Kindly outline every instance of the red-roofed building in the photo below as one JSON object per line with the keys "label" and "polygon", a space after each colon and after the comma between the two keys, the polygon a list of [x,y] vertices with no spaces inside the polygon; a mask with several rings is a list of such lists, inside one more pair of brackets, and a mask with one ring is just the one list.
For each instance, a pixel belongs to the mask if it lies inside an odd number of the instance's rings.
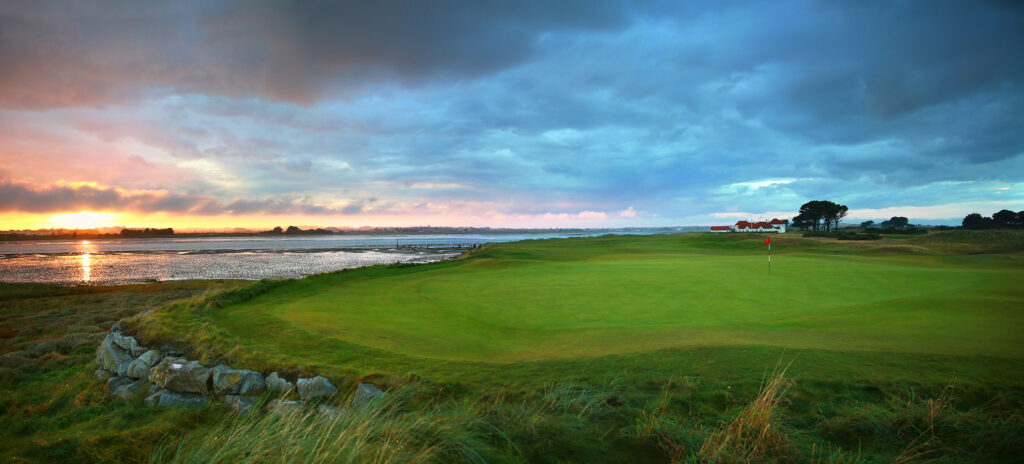
{"label": "red-roofed building", "polygon": [[734,226],[711,226],[711,232],[756,232],[785,233],[788,221],[777,219],[773,219],[769,221],[750,222],[748,221],[738,221]]}

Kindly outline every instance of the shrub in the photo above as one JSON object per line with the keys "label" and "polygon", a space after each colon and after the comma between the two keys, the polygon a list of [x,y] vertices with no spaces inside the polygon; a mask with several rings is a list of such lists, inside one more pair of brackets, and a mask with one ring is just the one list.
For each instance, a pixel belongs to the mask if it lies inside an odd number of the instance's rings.
{"label": "shrub", "polygon": [[842,233],[837,236],[837,240],[848,240],[861,241],[878,240],[882,238],[880,235],[873,233],[855,234],[857,233]]}
{"label": "shrub", "polygon": [[878,233],[890,235],[923,235],[928,233],[928,230],[924,228],[913,227],[911,228],[890,228],[878,229]]}

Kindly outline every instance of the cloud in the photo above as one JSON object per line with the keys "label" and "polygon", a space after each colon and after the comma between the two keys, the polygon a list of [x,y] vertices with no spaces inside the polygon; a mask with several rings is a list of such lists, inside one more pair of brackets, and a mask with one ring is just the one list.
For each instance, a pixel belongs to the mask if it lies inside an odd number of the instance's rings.
{"label": "cloud", "polygon": [[896,216],[901,216],[921,220],[959,219],[971,213],[979,213],[986,217],[1003,209],[1019,210],[1024,204],[1019,201],[977,201],[975,202],[961,202],[922,206],[893,206],[882,208],[871,208],[850,209],[847,216],[851,219],[869,219],[890,218]]}
{"label": "cloud", "polygon": [[[713,220],[720,212],[796,210],[805,200],[830,199],[860,210],[992,201],[1024,201],[1023,189],[997,190],[1024,181],[1024,16],[1020,7],[1008,2],[860,2],[854,3],[586,2],[493,4],[476,2],[404,3],[226,2],[130,4],[37,2],[0,7],[0,163],[22,182],[41,186],[63,177],[143,191],[178,192],[145,196],[79,187],[63,197],[66,201],[100,205],[109,203],[193,214],[300,210],[312,215],[430,214],[487,221],[485,213],[571,221],[593,214],[593,220],[653,223]],[[32,190],[60,204],[53,186]],[[22,193],[27,208],[47,200]]]}
{"label": "cloud", "polygon": [[354,203],[341,207],[325,206],[303,198],[285,198],[253,199],[237,198],[226,203],[210,196],[171,193],[163,191],[131,191],[101,186],[91,183],[72,183],[39,188],[7,179],[0,179],[0,212],[53,213],[88,210],[99,211],[128,211],[146,214],[157,213],[167,213],[197,215],[244,215],[261,214],[276,215],[287,214],[310,215],[350,215],[363,212],[364,204]]}
{"label": "cloud", "polygon": [[173,2],[159,5],[105,1],[62,2],[44,1],[0,7],[0,79],[0,105],[19,108],[41,108],[71,106],[98,106],[167,91],[245,97],[308,104],[383,80],[417,82],[437,78],[475,77],[516,65],[536,53],[536,39],[546,32],[562,30],[606,30],[623,26],[628,20],[623,2],[591,2],[568,0],[558,2],[528,1],[512,4],[474,1],[414,2],[247,1]]}

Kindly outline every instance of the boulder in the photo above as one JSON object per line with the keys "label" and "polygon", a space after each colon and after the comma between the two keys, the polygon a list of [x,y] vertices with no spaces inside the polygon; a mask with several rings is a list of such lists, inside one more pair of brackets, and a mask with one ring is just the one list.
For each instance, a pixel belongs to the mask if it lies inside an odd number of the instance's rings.
{"label": "boulder", "polygon": [[159,350],[164,353],[168,356],[177,357],[183,357],[184,353],[180,350],[176,350],[168,345],[163,345]]}
{"label": "boulder", "polygon": [[129,364],[126,375],[133,378],[147,379],[150,373],[150,368],[157,364],[160,359],[160,353],[154,350],[148,350]]}
{"label": "boulder", "polygon": [[98,368],[94,373],[94,377],[99,380],[105,382],[114,376],[112,373],[102,368]]}
{"label": "boulder", "polygon": [[144,400],[144,404],[151,407],[156,406],[159,400],[160,396],[165,390],[165,389],[159,387],[154,384],[151,384],[147,392]]}
{"label": "boulder", "polygon": [[126,401],[133,401],[143,396],[149,386],[149,382],[143,378],[138,380],[134,380],[129,383],[120,386],[111,392],[111,396]]}
{"label": "boulder", "polygon": [[302,403],[291,399],[270,399],[270,403],[266,403],[266,410],[272,414],[278,416],[289,416],[302,414]]}
{"label": "boulder", "polygon": [[207,401],[206,397],[193,393],[180,393],[160,388],[150,394],[144,401],[146,405],[160,407],[177,407],[196,408],[204,405]]}
{"label": "boulder", "polygon": [[335,418],[342,414],[342,410],[340,408],[324,404],[320,404],[317,408],[317,412],[321,415],[330,418]]}
{"label": "boulder", "polygon": [[302,411],[302,403],[298,401],[290,400],[274,399],[269,402],[267,407],[270,412],[277,415],[286,415],[297,414]]}
{"label": "boulder", "polygon": [[156,350],[148,350],[139,356],[138,360],[143,362],[148,367],[152,367],[156,365],[161,359],[160,351]]}
{"label": "boulder", "polygon": [[337,394],[338,389],[331,384],[327,379],[321,376],[317,376],[313,378],[301,378],[297,380],[297,387],[301,399],[305,401],[316,399],[324,399],[329,398]]}
{"label": "boulder", "polygon": [[295,385],[281,377],[275,371],[265,378],[265,384],[267,391],[279,394],[285,394],[291,391],[295,390]]}
{"label": "boulder", "polygon": [[177,392],[195,393],[205,395],[211,394],[211,369],[204,367],[196,361],[190,361],[183,358],[173,358],[169,357],[161,360],[157,365],[150,369],[149,380],[160,387]]}
{"label": "boulder", "polygon": [[106,386],[108,391],[112,394],[116,392],[120,388],[133,382],[135,380],[127,377],[113,377],[107,380]]}
{"label": "boulder", "polygon": [[244,395],[261,393],[265,387],[264,377],[261,373],[245,369],[234,369],[224,365],[217,365],[212,370],[212,379],[213,391],[217,396],[230,395]]}
{"label": "boulder", "polygon": [[226,395],[224,401],[231,409],[240,414],[247,414],[258,401],[255,397],[236,395]]}
{"label": "boulder", "polygon": [[360,383],[357,387],[355,394],[352,401],[352,406],[359,406],[384,397],[388,394],[372,384],[364,383]]}
{"label": "boulder", "polygon": [[97,349],[96,354],[97,362],[100,367],[119,376],[126,376],[128,367],[133,360],[132,356],[114,341],[121,335],[109,332]]}
{"label": "boulder", "polygon": [[142,355],[147,349],[139,345],[134,337],[124,335],[119,332],[109,332],[107,337],[111,339],[114,344],[123,350],[129,353],[133,358]]}

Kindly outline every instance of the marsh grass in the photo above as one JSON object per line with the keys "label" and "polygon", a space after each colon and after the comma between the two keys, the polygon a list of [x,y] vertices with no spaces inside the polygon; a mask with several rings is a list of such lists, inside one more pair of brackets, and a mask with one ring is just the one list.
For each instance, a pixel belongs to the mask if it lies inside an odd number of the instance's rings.
{"label": "marsh grass", "polygon": [[754,400],[741,411],[735,418],[712,431],[697,451],[695,457],[698,462],[718,463],[753,462],[795,462],[801,457],[780,424],[780,405],[784,402],[786,394],[794,384],[785,375],[789,365],[782,367],[781,362],[766,380]]}
{"label": "marsh grass", "polygon": [[406,405],[416,393],[412,390],[395,393],[383,400],[361,407],[348,408],[335,415],[319,414],[316,409],[272,410],[234,416],[215,427],[203,437],[191,437],[182,441],[164,444],[155,451],[151,464],[232,463],[287,463],[292,464],[350,462],[382,464],[391,463],[461,462],[474,463],[486,462],[480,451],[487,449],[483,436],[491,427],[479,418],[461,415],[458,410],[443,410],[435,408],[409,410]]}

